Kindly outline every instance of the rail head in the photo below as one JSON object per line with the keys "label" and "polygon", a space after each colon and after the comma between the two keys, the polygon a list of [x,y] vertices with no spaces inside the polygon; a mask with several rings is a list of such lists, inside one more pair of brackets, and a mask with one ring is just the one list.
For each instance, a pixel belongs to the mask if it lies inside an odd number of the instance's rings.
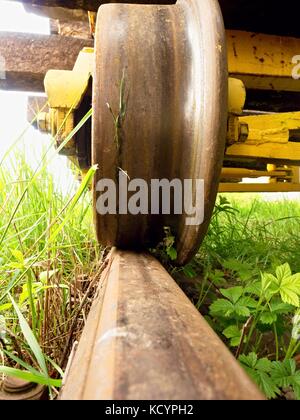
{"label": "rail head", "polygon": [[78,400],[152,400],[263,399],[263,396],[225,346],[159,262],[149,254],[114,250],[110,254],[106,268],[101,277],[97,294],[90,313],[76,353],[70,366],[60,398]]}

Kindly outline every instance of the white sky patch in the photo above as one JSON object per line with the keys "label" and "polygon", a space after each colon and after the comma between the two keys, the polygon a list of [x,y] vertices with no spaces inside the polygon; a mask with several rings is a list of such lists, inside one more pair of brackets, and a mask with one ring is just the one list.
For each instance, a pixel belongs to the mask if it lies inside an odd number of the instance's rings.
{"label": "white sky patch", "polygon": [[5,0],[0,0],[0,31],[4,31],[23,32],[30,33],[49,34],[49,19],[47,18],[38,16],[30,13],[26,13],[22,4],[10,1]]}
{"label": "white sky patch", "polygon": [[[17,140],[28,125],[27,118],[27,93],[7,92],[0,90],[0,160],[11,146]],[[8,31],[41,34],[50,34],[49,19],[25,12],[23,5],[15,2],[0,0],[0,31]],[[50,136],[41,133],[32,127],[30,127],[15,147],[16,149],[25,150],[28,163],[35,169],[42,157],[44,152],[51,144]],[[74,178],[71,171],[68,167],[67,158],[62,156],[57,156],[51,162],[48,167],[53,176],[58,189],[66,192],[70,191],[74,191]],[[54,148],[48,153],[52,156],[54,153]]]}
{"label": "white sky patch", "polygon": [[[55,155],[55,148],[51,146],[52,141],[49,135],[43,134],[29,125],[27,121],[27,95],[23,93],[13,92],[0,92],[0,160],[15,142],[20,139],[6,158],[8,163],[15,150],[25,150],[26,160],[34,169],[37,168],[46,150],[51,147],[47,156],[55,156],[49,163],[47,167],[49,171],[53,176],[57,189],[67,192],[74,192],[75,184],[75,180],[71,170],[68,166],[68,160],[65,156]],[[25,132],[21,138],[20,137],[25,130]]]}

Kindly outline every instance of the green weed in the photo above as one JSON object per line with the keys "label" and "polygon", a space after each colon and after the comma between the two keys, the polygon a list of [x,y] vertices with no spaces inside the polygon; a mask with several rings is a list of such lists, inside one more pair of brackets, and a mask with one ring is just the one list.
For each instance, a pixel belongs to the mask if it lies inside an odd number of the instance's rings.
{"label": "green weed", "polygon": [[207,236],[196,257],[179,273],[194,279],[195,285],[191,298],[210,324],[230,348],[246,370],[257,383],[268,398],[282,398],[288,390],[296,399],[300,399],[300,370],[295,366],[300,346],[300,317],[299,312],[300,298],[300,204],[293,201],[265,202],[259,196],[248,202],[229,200],[227,196],[219,196]]}
{"label": "green weed", "polygon": [[[63,193],[55,184],[53,177],[48,170],[48,164],[59,153],[50,146],[46,150],[35,168],[28,164],[23,151],[14,147],[2,160],[0,168],[0,355],[3,361],[0,372],[48,386],[51,399],[55,396],[55,388],[60,386],[63,373],[72,344],[80,335],[90,306],[93,289],[89,286],[97,269],[96,261],[100,260],[98,247],[95,240],[92,223],[90,191],[88,187],[97,168],[92,167],[80,185],[75,179],[69,191]],[[91,115],[90,111],[59,148],[63,147]],[[82,300],[87,304],[81,305]]]}

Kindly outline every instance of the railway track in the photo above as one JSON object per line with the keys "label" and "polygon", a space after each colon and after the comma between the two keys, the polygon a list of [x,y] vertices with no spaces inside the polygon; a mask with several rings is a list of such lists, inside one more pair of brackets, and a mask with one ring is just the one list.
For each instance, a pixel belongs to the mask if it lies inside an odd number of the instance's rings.
{"label": "railway track", "polygon": [[262,395],[218,337],[171,277],[156,259],[149,254],[124,251],[113,249],[108,257],[107,266],[102,274],[96,296],[74,358],[70,360],[60,397],[63,400],[96,400],[100,399],[111,400],[156,400],[223,399],[263,399]]}
{"label": "railway track", "polygon": [[[44,83],[49,107],[36,118],[41,131],[51,132],[62,154],[67,155],[85,174],[92,164],[96,172],[93,183],[94,222],[99,243],[104,246],[113,247],[100,280],[97,294],[76,352],[70,359],[59,399],[263,399],[261,394],[211,328],[157,260],[143,250],[154,248],[162,241],[165,227],[169,229],[175,239],[176,265],[184,265],[195,255],[207,231],[218,191],[299,191],[300,137],[300,114],[297,107],[290,109],[289,98],[299,98],[300,85],[295,77],[294,57],[299,58],[299,32],[268,25],[267,34],[252,33],[261,29],[261,18],[254,22],[261,7],[260,2],[234,1],[240,19],[237,23],[228,2],[211,0],[180,0],[125,4],[109,4],[105,1],[82,2],[84,9],[96,11],[99,5],[94,48],[91,39],[80,53],[72,70],[70,61],[57,58],[38,70],[35,62],[23,70],[25,84],[39,90],[44,74],[48,69]],[[168,211],[148,212],[136,206],[134,212],[123,211],[120,193],[125,190],[120,174],[130,181],[141,180],[148,186],[155,180],[203,182],[203,218],[200,223],[187,224],[188,211],[177,211],[174,196],[169,192],[174,204]],[[22,80],[14,75],[23,57],[23,49],[32,51],[30,38],[19,40],[18,56],[8,62],[8,84],[22,87]],[[113,199],[104,212],[99,211],[97,203],[101,197],[103,180],[110,180],[119,199]],[[57,44],[57,36],[51,36],[46,50],[42,37],[35,40],[40,56]],[[244,184],[239,182],[245,177],[258,178],[263,176],[269,179],[266,184]],[[62,41],[64,59],[69,45],[81,51],[81,42]],[[76,132],[76,127],[92,107],[92,119]],[[192,207],[198,196],[198,190],[193,187],[188,207]],[[250,7],[250,21],[242,14],[245,3]],[[25,1],[48,8],[50,1]],[[250,94],[251,109],[246,110],[246,89]],[[6,34],[3,38],[8,46],[13,44],[12,36]],[[125,200],[127,205],[136,190],[132,188]],[[275,109],[272,100],[275,91],[278,102]],[[221,8],[228,24],[225,31]],[[276,13],[272,20],[281,19],[281,13]],[[289,112],[276,113],[288,106]],[[67,2],[66,7],[73,8],[73,2]],[[255,16],[250,5],[255,4]],[[56,1],[56,6],[66,2]]]}

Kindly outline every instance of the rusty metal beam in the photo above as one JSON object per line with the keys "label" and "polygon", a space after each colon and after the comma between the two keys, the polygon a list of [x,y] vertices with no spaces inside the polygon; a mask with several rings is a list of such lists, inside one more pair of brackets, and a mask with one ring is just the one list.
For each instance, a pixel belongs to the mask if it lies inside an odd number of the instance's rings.
{"label": "rusty metal beam", "polygon": [[163,399],[263,399],[261,394],[228,350],[159,262],[150,255],[113,250],[100,281],[99,289],[74,358],[70,363],[61,395],[61,399],[83,400],[90,399],[148,399],[152,400]]}
{"label": "rusty metal beam", "polygon": [[89,40],[70,37],[52,35],[50,36],[0,32],[0,53],[1,61],[5,63],[5,79],[0,78],[0,89],[44,92],[44,87],[43,82],[46,72],[50,69],[60,69],[71,70],[73,67],[78,55],[82,48],[93,46],[93,41]]}
{"label": "rusty metal beam", "polygon": [[50,19],[50,25],[51,34],[65,36],[67,36],[90,40],[93,39],[90,27],[88,20],[84,21],[64,20]]}
{"label": "rusty metal beam", "polygon": [[[292,62],[292,58],[298,55],[300,50],[300,39],[266,35],[237,31],[226,31],[228,50],[228,62],[229,72],[232,77],[240,78],[244,82],[247,89],[258,89],[276,92],[281,91],[293,92],[299,95],[300,87],[300,82],[292,78],[292,73],[295,66]],[[72,35],[62,38],[53,35],[49,37],[43,36],[0,32],[0,55],[6,60],[7,74],[7,81],[0,80],[0,89],[14,89],[39,91],[43,90],[42,80],[46,71],[50,69],[72,69],[80,49],[86,46],[91,46],[94,41],[87,39],[73,39],[73,34],[77,35],[79,30],[75,28],[76,24],[62,25],[62,34]],[[291,100],[287,97],[285,103],[294,110],[298,109],[299,98],[295,95]],[[86,33],[81,32],[85,38],[89,37],[87,20],[85,23],[77,23],[77,27],[84,26]],[[269,109],[273,101],[273,97],[269,97]],[[258,104],[262,101],[256,98],[255,100]],[[284,100],[281,98],[281,108]],[[263,104],[262,109],[267,108]]]}

